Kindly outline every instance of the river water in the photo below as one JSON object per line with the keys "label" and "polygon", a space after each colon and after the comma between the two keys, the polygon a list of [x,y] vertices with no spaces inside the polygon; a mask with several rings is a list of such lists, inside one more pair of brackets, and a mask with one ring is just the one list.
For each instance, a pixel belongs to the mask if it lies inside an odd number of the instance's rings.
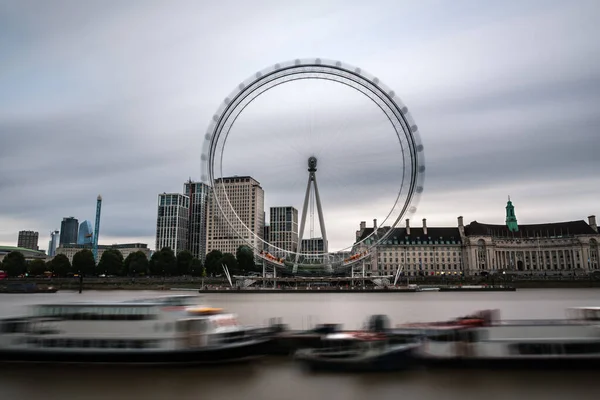
{"label": "river water", "polygon": [[[0,399],[143,399],[208,399],[212,400],[267,399],[431,399],[492,400],[501,399],[600,399],[599,371],[500,371],[420,370],[380,374],[356,375],[311,373],[301,370],[284,358],[274,358],[243,365],[177,368],[108,367],[0,365]],[[369,314],[387,314],[393,324],[406,322],[445,319],[488,308],[499,309],[504,319],[541,318],[562,318],[567,307],[586,306],[600,306],[600,289],[531,289],[514,292],[473,293],[438,293],[434,292],[381,294],[371,293],[347,294],[205,294],[205,302],[239,314],[241,323],[262,324],[272,317],[279,317],[292,328],[307,328],[316,323],[341,323],[347,328],[359,328]],[[0,316],[13,316],[26,313],[28,304],[47,302],[107,300],[121,300],[167,294],[178,292],[90,292],[80,294],[72,292],[32,295],[0,295]]]}

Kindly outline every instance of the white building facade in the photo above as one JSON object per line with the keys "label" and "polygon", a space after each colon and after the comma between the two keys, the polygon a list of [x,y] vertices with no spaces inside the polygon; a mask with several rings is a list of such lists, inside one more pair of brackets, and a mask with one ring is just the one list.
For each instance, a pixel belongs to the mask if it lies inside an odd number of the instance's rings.
{"label": "white building facade", "polygon": [[[126,243],[124,244],[98,245],[98,259],[99,261],[106,250],[118,250],[122,255],[124,259],[132,253],[140,251],[145,254],[148,259],[150,259],[150,250],[147,244],[143,243]],[[72,264],[74,254],[84,249],[92,250],[91,244],[66,244],[58,247],[55,254],[64,254]]]}
{"label": "white building facade", "polygon": [[[264,210],[264,192],[258,181],[248,176],[235,176],[216,179],[214,190],[214,196],[210,196],[207,226],[207,236],[206,253],[217,250],[223,253],[230,253],[235,255],[238,247],[242,245],[248,245],[254,248],[262,248],[265,221]],[[221,210],[213,198],[217,197],[230,222],[234,223],[234,230],[223,217]]]}
{"label": "white building facade", "polygon": [[[393,275],[399,267],[406,276],[440,276],[502,274],[541,276],[557,275],[568,276],[584,274],[600,270],[599,257],[600,238],[595,216],[589,216],[587,222],[583,220],[551,223],[519,225],[510,199],[506,208],[506,224],[485,224],[474,221],[465,226],[462,216],[458,217],[457,227],[428,227],[425,218],[421,227],[411,227],[407,219],[405,228],[396,228],[384,241],[375,248],[366,264],[367,271],[374,275]],[[367,228],[365,222],[361,222],[360,228],[356,233],[356,252],[367,248],[378,239],[373,234],[376,227],[376,220],[374,226]],[[377,234],[382,236],[390,228],[380,227]]]}
{"label": "white building facade", "polygon": [[[424,218],[422,227],[411,227],[408,219],[404,228],[395,228],[383,242],[376,247],[366,265],[366,270],[373,275],[383,276],[395,274],[399,267],[405,276],[460,276],[464,269],[462,257],[462,243],[458,228],[446,227],[428,227]],[[365,249],[377,240],[373,233],[377,226],[375,220],[374,226],[367,228],[365,222],[361,222],[360,228],[357,232],[357,241],[365,240],[362,244],[358,245],[358,251]],[[377,232],[382,235],[388,232],[390,228],[386,227],[380,227]]]}

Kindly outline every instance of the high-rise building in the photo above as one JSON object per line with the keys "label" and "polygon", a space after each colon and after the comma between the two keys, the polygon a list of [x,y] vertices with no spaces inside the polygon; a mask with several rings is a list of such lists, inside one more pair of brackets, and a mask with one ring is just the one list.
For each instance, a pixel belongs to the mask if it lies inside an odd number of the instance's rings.
{"label": "high-rise building", "polygon": [[19,231],[18,236],[18,241],[17,246],[21,248],[29,249],[34,250],[39,250],[38,243],[39,233],[34,231]]}
{"label": "high-rise building", "polygon": [[298,236],[298,210],[291,206],[282,206],[278,207],[270,207],[270,220],[268,242],[273,246],[288,251],[293,252],[297,252]]}
{"label": "high-rise building", "polygon": [[184,194],[189,197],[190,204],[189,209],[189,220],[188,241],[189,251],[197,258],[203,261],[206,255],[207,227],[208,202],[210,194],[210,187],[204,183],[198,182],[194,182],[190,180],[184,184]]}
{"label": "high-rise building", "polygon": [[265,224],[265,225],[263,228],[263,237],[266,243],[263,244],[263,250],[267,252],[270,250],[268,244],[269,239],[270,241],[270,226]]}
{"label": "high-rise building", "polygon": [[60,245],[67,244],[77,244],[78,233],[78,229],[79,225],[77,219],[73,217],[64,217],[61,223],[60,238]]}
{"label": "high-rise building", "polygon": [[87,245],[91,246],[93,243],[93,230],[91,222],[89,220],[85,220],[80,224],[79,228],[77,244],[80,245]]}
{"label": "high-rise building", "polygon": [[[317,254],[323,254],[325,246],[324,247],[324,242],[323,238],[310,238],[308,239],[302,239],[301,244],[301,253],[305,254],[309,254],[309,255],[304,256],[306,260],[312,260],[316,262],[322,262],[324,257],[316,255]],[[316,256],[309,256],[314,253]]]}
{"label": "high-rise building", "polygon": [[49,242],[48,249],[48,257],[52,257],[56,255],[56,250],[58,246],[59,235],[59,231],[57,230],[50,233],[51,238]]}
{"label": "high-rise building", "polygon": [[188,196],[177,193],[163,193],[158,196],[157,230],[156,233],[156,251],[166,247],[171,248],[176,254],[184,250],[188,249],[189,214],[190,200]]}
{"label": "high-rise building", "polygon": [[301,253],[316,254],[324,252],[324,242],[322,238],[312,238],[308,239],[302,239],[301,246]]}
{"label": "high-rise building", "polygon": [[[253,248],[260,248],[260,242],[257,238],[263,239],[264,225],[264,192],[258,181],[248,176],[235,176],[216,179],[215,195],[224,211],[228,212],[227,218],[235,225],[237,231],[245,237],[240,238],[223,217],[219,208],[215,202],[214,197],[210,197],[209,213],[207,227],[207,246],[206,251],[218,250],[222,252],[235,254],[238,247],[250,243]],[[231,205],[226,204],[227,197]],[[248,230],[252,232],[252,236]]]}

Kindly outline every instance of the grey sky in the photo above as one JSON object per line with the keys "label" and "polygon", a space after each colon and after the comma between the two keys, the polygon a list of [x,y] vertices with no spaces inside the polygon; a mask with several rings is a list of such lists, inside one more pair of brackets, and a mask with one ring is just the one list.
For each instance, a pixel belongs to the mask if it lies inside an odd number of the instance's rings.
{"label": "grey sky", "polygon": [[[600,85],[600,4],[595,1],[526,1],[493,3],[476,1],[321,1],[287,2],[269,1],[208,3],[196,1],[0,1],[0,244],[15,245],[19,229],[39,230],[41,248],[46,246],[49,230],[58,229],[63,216],[94,220],[96,194],[104,196],[100,243],[143,241],[154,247],[157,193],[182,190],[184,180],[200,177],[201,138],[215,110],[236,85],[260,69],[280,61],[315,56],[348,62],[375,74],[403,99],[417,122],[425,148],[427,170],[425,188],[413,225],[427,217],[429,225],[455,226],[457,217],[501,224],[507,195],[512,196],[520,223],[581,219],[599,213]],[[268,95],[245,113],[233,131],[225,169],[238,174],[251,173],[266,189],[266,206],[290,203],[300,208],[306,179],[305,157],[316,137],[328,139],[319,162],[326,217],[334,247],[348,245],[360,220],[380,218],[393,195],[394,163],[398,162],[388,143],[390,129],[359,95],[345,95],[342,90],[291,86]]]}

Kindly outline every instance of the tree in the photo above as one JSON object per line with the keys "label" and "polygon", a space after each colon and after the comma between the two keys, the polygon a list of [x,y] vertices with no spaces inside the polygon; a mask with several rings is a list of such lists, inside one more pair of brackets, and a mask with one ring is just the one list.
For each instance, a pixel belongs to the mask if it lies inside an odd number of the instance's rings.
{"label": "tree", "polygon": [[235,274],[239,273],[239,268],[238,263],[234,255],[230,253],[225,253],[219,262],[219,267],[222,271],[222,264],[226,265],[228,270],[230,274]]}
{"label": "tree", "polygon": [[197,258],[193,258],[191,262],[190,272],[192,276],[198,277],[205,276],[205,269],[201,261]]}
{"label": "tree", "polygon": [[72,269],[70,262],[66,255],[62,254],[58,254],[52,259],[51,264],[51,271],[55,273],[58,276],[66,276]]}
{"label": "tree", "polygon": [[148,267],[149,263],[145,253],[141,251],[135,251],[137,252],[130,253],[124,261],[124,273],[131,276],[135,276],[141,274],[148,274]]}
{"label": "tree", "polygon": [[16,277],[27,273],[27,264],[24,255],[20,252],[16,251],[12,251],[6,255],[2,263],[2,267],[9,276]]}
{"label": "tree", "polygon": [[98,264],[97,272],[101,274],[110,275],[119,275],[123,274],[123,257],[120,251],[115,249],[108,249],[104,251]]}
{"label": "tree", "polygon": [[73,271],[77,273],[91,276],[95,275],[96,265],[94,257],[92,252],[88,249],[83,249],[74,254],[72,263],[72,267]]}
{"label": "tree", "polygon": [[34,276],[38,276],[43,275],[46,270],[46,263],[44,260],[40,259],[35,259],[30,262],[28,267],[29,273],[30,275]]}
{"label": "tree", "polygon": [[206,273],[211,276],[219,275],[222,271],[221,264],[220,266],[220,261],[223,257],[223,253],[218,250],[213,250],[207,254],[205,262]]}
{"label": "tree", "polygon": [[236,253],[236,257],[238,265],[240,270],[245,273],[250,272],[255,270],[254,255],[251,249],[248,246],[242,245],[238,247]]}
{"label": "tree", "polygon": [[149,264],[150,270],[153,275],[160,275],[164,276],[171,275],[176,272],[177,264],[177,260],[173,252],[169,247],[165,247],[159,251],[155,252],[152,256]]}
{"label": "tree", "polygon": [[191,273],[192,262],[194,258],[191,252],[185,250],[178,253],[176,257],[177,265],[176,269],[179,276],[188,275]]}

